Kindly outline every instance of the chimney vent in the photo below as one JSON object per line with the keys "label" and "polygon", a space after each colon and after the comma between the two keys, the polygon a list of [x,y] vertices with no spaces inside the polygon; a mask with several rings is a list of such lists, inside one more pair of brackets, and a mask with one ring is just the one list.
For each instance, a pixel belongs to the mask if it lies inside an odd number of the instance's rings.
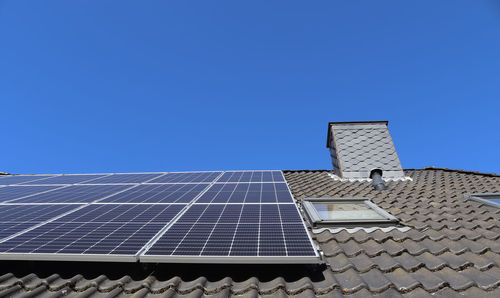
{"label": "chimney vent", "polygon": [[328,131],[327,146],[330,150],[334,170],[335,174],[342,178],[353,179],[367,179],[371,178],[371,173],[375,170],[383,172],[383,177],[391,179],[403,178],[404,174],[391,137],[388,130],[388,121],[368,121],[364,122],[330,122],[328,126]]}

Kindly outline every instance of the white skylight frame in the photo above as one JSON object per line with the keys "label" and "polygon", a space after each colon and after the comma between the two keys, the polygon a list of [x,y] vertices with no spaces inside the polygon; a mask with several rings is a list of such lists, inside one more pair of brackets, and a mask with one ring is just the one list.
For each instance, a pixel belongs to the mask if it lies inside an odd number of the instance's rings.
{"label": "white skylight frame", "polygon": [[489,200],[494,199],[500,199],[500,193],[471,193],[469,194],[465,194],[464,196],[465,200],[473,200],[492,207],[500,208],[500,204]]}
{"label": "white skylight frame", "polygon": [[[379,227],[392,226],[396,225],[399,221],[398,219],[381,208],[366,198],[307,198],[303,200],[302,204],[310,222],[315,227]],[[384,219],[341,219],[337,220],[331,219],[323,219],[314,206],[315,203],[324,203],[328,204],[343,203],[353,203],[357,204],[362,203],[367,207],[382,217]]]}

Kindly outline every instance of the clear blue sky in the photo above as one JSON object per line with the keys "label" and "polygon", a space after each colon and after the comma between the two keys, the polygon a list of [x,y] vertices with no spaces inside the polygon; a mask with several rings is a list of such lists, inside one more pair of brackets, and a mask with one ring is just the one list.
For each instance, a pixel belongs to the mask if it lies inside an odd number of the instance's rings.
{"label": "clear blue sky", "polygon": [[64,173],[170,171],[248,169],[331,169],[329,153],[325,146],[328,121],[387,120],[404,169],[434,166],[500,173],[500,1],[105,1],[0,1],[0,117],[1,123],[0,170],[15,173]]}

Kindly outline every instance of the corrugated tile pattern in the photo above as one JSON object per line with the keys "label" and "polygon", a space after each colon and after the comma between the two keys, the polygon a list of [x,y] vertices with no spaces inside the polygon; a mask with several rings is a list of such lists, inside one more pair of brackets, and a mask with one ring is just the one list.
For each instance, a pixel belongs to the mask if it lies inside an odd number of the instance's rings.
{"label": "corrugated tile pattern", "polygon": [[294,279],[284,276],[268,281],[260,281],[255,277],[242,281],[232,280],[230,271],[224,279],[214,280],[208,276],[185,281],[177,277],[166,280],[157,280],[153,274],[146,279],[135,281],[128,275],[114,281],[103,275],[93,279],[86,279],[80,274],[64,280],[56,273],[43,279],[33,274],[17,278],[11,273],[0,276],[0,297],[25,296],[57,297],[62,296],[105,297],[187,297],[258,297],[262,296],[283,297],[339,297],[347,295],[351,297],[426,297],[434,296],[500,297],[500,209],[483,205],[474,201],[463,201],[463,193],[500,192],[500,176],[438,169],[405,171],[414,181],[400,181],[388,182],[389,189],[385,191],[374,191],[369,182],[344,182],[334,180],[328,176],[326,171],[286,171],[285,175],[295,197],[299,200],[308,197],[332,197],[355,196],[371,198],[378,205],[401,219],[403,225],[413,228],[406,233],[395,229],[389,232],[376,231],[369,233],[362,230],[354,233],[343,231],[333,234],[328,230],[312,235],[323,252],[326,263],[319,272],[321,279],[307,275]]}

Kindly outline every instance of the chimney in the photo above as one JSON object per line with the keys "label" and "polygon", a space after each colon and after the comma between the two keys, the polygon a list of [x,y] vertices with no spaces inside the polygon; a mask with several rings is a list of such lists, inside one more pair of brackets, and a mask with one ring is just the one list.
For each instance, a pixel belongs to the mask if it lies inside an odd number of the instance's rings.
{"label": "chimney", "polygon": [[369,179],[374,173],[384,178],[395,179],[404,177],[400,161],[398,157],[391,137],[388,130],[388,121],[364,121],[362,122],[329,122],[328,129],[327,146],[330,150],[334,171],[336,175],[342,178],[353,179]]}

